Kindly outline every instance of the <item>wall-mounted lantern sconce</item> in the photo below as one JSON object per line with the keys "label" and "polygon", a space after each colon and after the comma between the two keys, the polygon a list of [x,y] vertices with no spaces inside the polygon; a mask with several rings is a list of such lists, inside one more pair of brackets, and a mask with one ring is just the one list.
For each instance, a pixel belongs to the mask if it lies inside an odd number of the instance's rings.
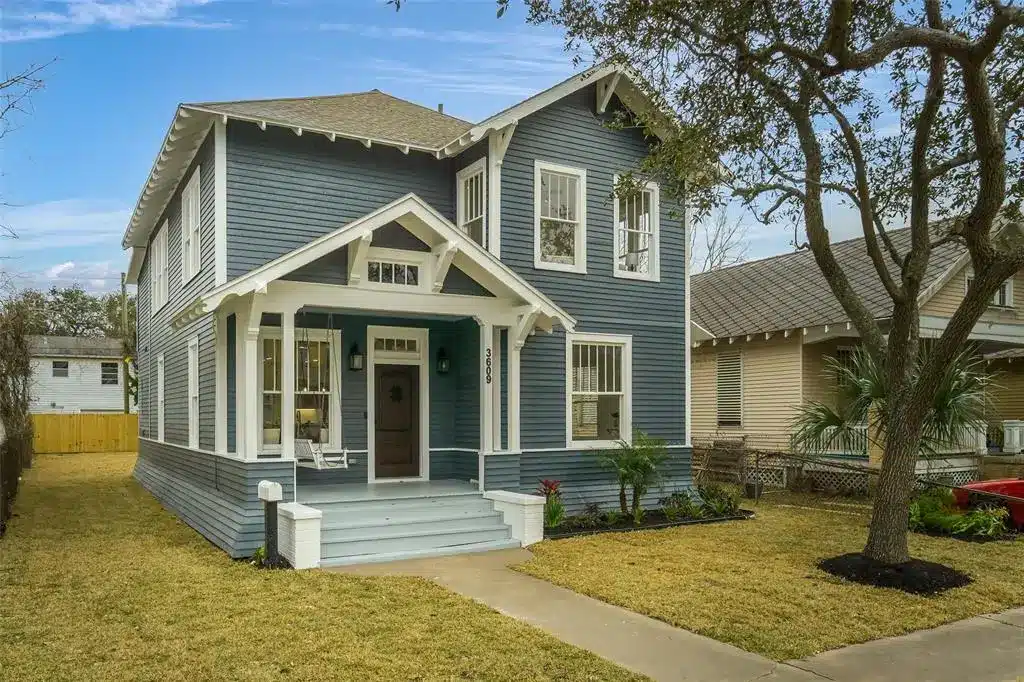
{"label": "wall-mounted lantern sconce", "polygon": [[449,372],[450,368],[450,361],[445,350],[442,346],[438,351],[437,356],[436,366],[438,374],[445,374]]}
{"label": "wall-mounted lantern sconce", "polygon": [[349,367],[351,371],[361,371],[364,367],[364,356],[359,349],[358,344],[352,344],[349,356]]}

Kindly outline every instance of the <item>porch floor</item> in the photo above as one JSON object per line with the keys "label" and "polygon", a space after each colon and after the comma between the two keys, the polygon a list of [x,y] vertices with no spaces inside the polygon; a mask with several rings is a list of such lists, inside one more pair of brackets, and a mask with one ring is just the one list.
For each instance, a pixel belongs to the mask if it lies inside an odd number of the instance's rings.
{"label": "porch floor", "polygon": [[308,504],[402,499],[407,498],[440,497],[471,494],[479,492],[478,486],[465,481],[449,480],[434,480],[432,481],[411,481],[350,484],[335,484],[297,485],[296,490],[296,498],[299,503]]}

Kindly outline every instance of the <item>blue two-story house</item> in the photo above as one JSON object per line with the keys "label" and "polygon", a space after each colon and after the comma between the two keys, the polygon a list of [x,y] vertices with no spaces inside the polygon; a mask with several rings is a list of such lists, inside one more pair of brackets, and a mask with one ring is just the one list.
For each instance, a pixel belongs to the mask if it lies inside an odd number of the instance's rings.
{"label": "blue two-story house", "polygon": [[263,518],[256,485],[263,479],[281,483],[284,498],[322,509],[322,560],[328,564],[519,545],[490,501],[490,491],[534,492],[540,479],[560,479],[568,510],[616,504],[618,486],[594,455],[639,429],[666,440],[672,457],[652,498],[690,486],[688,302],[684,208],[661,196],[655,182],[626,198],[613,195],[616,175],[635,169],[658,139],[635,129],[607,125],[611,116],[652,106],[627,70],[602,64],[476,124],[374,90],[337,96],[179,105],[122,242],[132,252],[128,281],[137,283],[140,444],[135,476],[162,504],[234,557],[249,556],[263,541]]}

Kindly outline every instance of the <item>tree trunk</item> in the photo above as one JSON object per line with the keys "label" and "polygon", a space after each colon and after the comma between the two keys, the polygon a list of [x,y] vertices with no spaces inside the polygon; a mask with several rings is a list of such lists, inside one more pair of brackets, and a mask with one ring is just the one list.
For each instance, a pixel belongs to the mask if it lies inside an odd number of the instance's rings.
{"label": "tree trunk", "polygon": [[887,429],[882,465],[876,489],[871,522],[867,541],[863,554],[868,557],[887,564],[900,564],[910,560],[907,538],[909,521],[909,506],[914,487],[915,468],[920,442],[920,425],[912,426],[902,417],[893,420],[899,427]]}
{"label": "tree trunk", "polygon": [[629,510],[627,504],[627,500],[626,487],[624,483],[620,482],[619,491],[619,500],[621,513],[625,515],[629,513]]}

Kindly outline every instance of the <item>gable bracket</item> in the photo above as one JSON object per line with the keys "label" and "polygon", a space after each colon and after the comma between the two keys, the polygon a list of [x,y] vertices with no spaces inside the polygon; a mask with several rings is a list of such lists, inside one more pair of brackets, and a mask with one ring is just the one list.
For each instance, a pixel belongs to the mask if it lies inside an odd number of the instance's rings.
{"label": "gable bracket", "polygon": [[432,285],[432,289],[433,293],[439,293],[443,286],[448,272],[455,256],[459,250],[459,245],[452,243],[448,243],[434,250],[437,258],[434,270],[434,277]]}
{"label": "gable bracket", "polygon": [[350,245],[348,251],[348,284],[355,285],[360,283],[363,267],[366,261],[370,244],[372,240],[372,233],[366,233]]}
{"label": "gable bracket", "polygon": [[493,132],[495,143],[492,149],[495,164],[499,166],[503,163],[503,160],[511,141],[514,132],[517,125],[517,120],[513,122],[501,129]]}
{"label": "gable bracket", "polygon": [[535,306],[531,308],[529,312],[520,316],[517,321],[511,341],[513,342],[516,349],[521,349],[525,344],[527,338],[533,330],[537,319],[540,314],[540,308]]}
{"label": "gable bracket", "polygon": [[621,73],[617,71],[597,83],[597,89],[596,112],[602,115],[606,110],[611,98],[614,93],[620,79]]}

